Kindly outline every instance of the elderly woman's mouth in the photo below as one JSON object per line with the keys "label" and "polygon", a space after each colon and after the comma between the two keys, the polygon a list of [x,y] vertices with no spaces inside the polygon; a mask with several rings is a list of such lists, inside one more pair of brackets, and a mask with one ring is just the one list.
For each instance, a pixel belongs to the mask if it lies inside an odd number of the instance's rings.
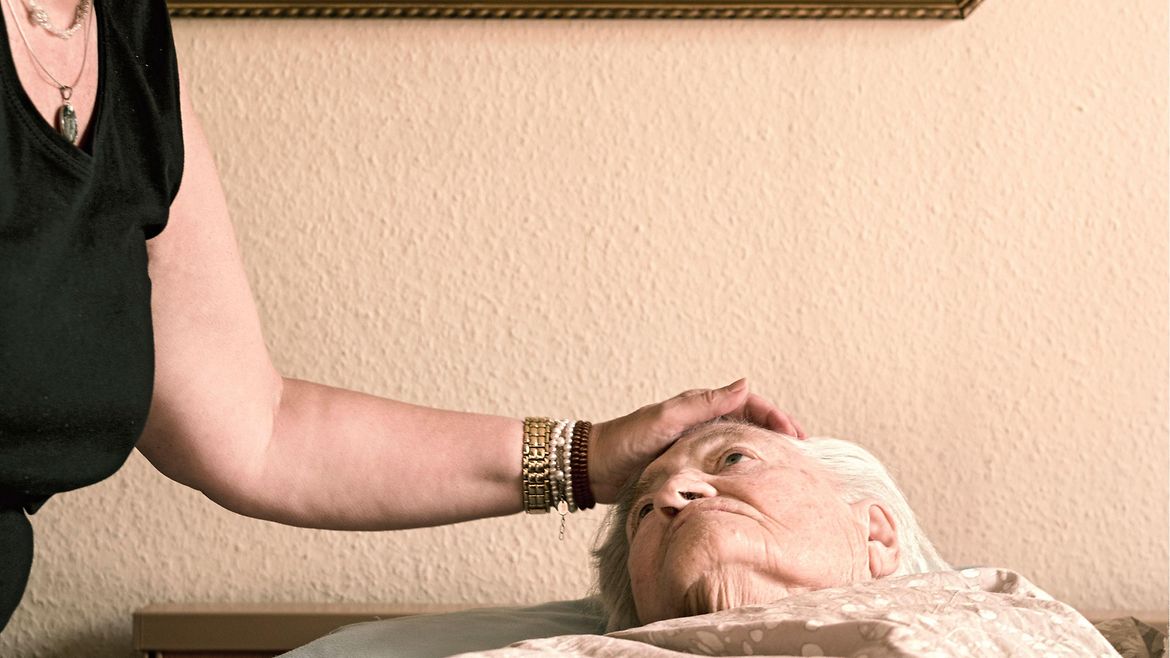
{"label": "elderly woman's mouth", "polygon": [[713,515],[732,514],[748,516],[734,506],[722,501],[713,500],[706,502],[695,502],[688,505],[677,513],[668,526],[667,537],[668,543],[683,526],[702,518]]}

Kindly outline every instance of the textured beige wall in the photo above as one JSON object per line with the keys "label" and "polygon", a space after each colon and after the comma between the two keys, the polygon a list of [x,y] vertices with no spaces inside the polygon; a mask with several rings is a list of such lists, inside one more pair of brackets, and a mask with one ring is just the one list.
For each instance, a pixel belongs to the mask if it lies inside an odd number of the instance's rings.
{"label": "textured beige wall", "polygon": [[[285,373],[437,406],[520,415],[531,413],[604,418],[693,386],[722,384],[741,375],[799,417],[812,433],[856,439],[882,456],[899,476],[928,531],[954,563],[1010,566],[1074,606],[1164,608],[1167,604],[1167,170],[1167,7],[1161,0],[989,0],[966,22],[593,22],[179,21],[175,29],[190,91],[216,150],[273,356]],[[135,456],[121,474],[91,489],[60,496],[35,517],[38,553],[29,591],[0,647],[8,655],[128,655],[131,610],[162,600],[512,602],[578,596],[588,587],[587,549],[601,514],[576,515],[561,545],[553,518],[514,518],[404,533],[350,534],[285,528],[235,516],[163,478]]]}

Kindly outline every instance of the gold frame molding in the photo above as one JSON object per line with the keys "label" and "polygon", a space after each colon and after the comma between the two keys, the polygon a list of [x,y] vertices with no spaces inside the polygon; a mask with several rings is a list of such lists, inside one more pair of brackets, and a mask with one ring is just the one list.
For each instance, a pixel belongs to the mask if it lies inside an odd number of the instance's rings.
{"label": "gold frame molding", "polygon": [[374,0],[172,0],[167,4],[172,17],[319,18],[384,18],[543,19],[962,19],[968,16],[983,0],[825,0],[791,1],[786,0],[726,2],[700,0],[671,2],[636,0],[601,2],[569,0],[483,0],[471,2],[433,0],[409,2]]}

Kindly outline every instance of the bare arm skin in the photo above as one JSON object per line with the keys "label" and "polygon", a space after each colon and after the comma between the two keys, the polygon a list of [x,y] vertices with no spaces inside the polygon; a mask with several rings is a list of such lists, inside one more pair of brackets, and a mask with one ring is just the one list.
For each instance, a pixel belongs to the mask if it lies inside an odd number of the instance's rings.
{"label": "bare arm skin", "polygon": [[[392,529],[436,525],[521,511],[520,462],[522,423],[517,419],[431,409],[280,376],[271,362],[241,260],[222,189],[202,128],[184,92],[185,174],[165,232],[148,243],[156,353],[155,387],[149,420],[137,447],[163,474],[199,490],[224,507],[246,515],[294,525],[336,529]],[[590,479],[599,502],[611,502],[625,479],[659,454],[688,426],[724,414],[746,415],[781,432],[803,434],[792,420],[741,384],[737,387],[687,393],[597,426],[590,452]]]}

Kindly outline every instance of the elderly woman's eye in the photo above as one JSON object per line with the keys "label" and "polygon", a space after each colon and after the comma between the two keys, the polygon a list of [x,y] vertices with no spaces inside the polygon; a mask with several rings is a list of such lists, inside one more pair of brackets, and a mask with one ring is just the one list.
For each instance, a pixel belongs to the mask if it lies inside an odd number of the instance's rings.
{"label": "elderly woman's eye", "polygon": [[746,455],[740,452],[731,452],[724,457],[723,464],[724,466],[728,466],[733,465],[741,461],[746,458]]}
{"label": "elderly woman's eye", "polygon": [[643,518],[653,510],[653,503],[646,503],[639,509],[637,515],[637,519],[640,520]]}

